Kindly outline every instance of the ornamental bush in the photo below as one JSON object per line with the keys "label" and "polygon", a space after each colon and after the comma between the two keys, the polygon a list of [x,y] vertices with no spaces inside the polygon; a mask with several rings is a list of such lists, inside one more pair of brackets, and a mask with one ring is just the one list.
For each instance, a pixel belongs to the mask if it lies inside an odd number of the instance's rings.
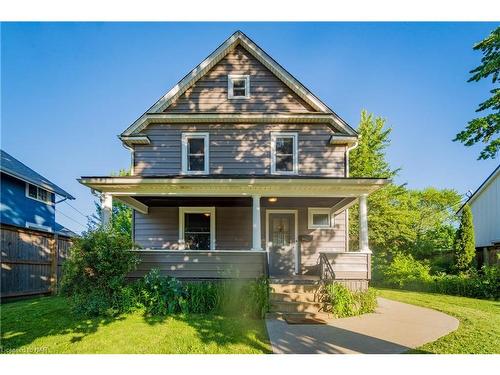
{"label": "ornamental bush", "polygon": [[487,299],[500,299],[500,265],[488,266],[484,266],[479,270],[471,269],[466,272],[461,272],[458,274],[451,274],[439,273],[433,276],[429,272],[429,267],[428,263],[415,260],[410,256],[400,255],[395,257],[391,263],[377,266],[377,277],[373,279],[375,285],[383,287],[396,288],[453,295],[457,295],[467,297]]}
{"label": "ornamental bush", "polygon": [[140,280],[135,286],[138,301],[143,307],[147,314],[159,316],[174,313],[187,312],[186,289],[177,279],[170,277],[162,277],[158,269],[153,269]]}
{"label": "ornamental bush", "polygon": [[459,227],[454,244],[455,262],[455,266],[458,271],[463,272],[470,270],[474,266],[475,250],[474,228],[471,208],[467,203],[463,208]]}
{"label": "ornamental bush", "polygon": [[325,310],[333,314],[337,318],[343,318],[373,312],[377,306],[376,297],[376,291],[370,287],[365,291],[350,291],[345,285],[338,283],[332,283],[326,285],[324,289],[324,298]]}
{"label": "ornamental bush", "polygon": [[135,301],[134,293],[125,283],[126,275],[135,269],[138,260],[135,254],[130,251],[133,247],[133,242],[129,236],[104,229],[96,229],[85,233],[75,240],[70,250],[70,257],[64,262],[60,293],[68,297],[73,310],[77,313],[90,316],[105,315],[114,315],[133,308]]}
{"label": "ornamental bush", "polygon": [[407,255],[400,253],[396,254],[391,263],[385,265],[381,265],[377,271],[382,274],[376,279],[380,281],[386,286],[403,288],[403,286],[415,283],[425,282],[431,279],[429,262],[415,260],[411,255]]}

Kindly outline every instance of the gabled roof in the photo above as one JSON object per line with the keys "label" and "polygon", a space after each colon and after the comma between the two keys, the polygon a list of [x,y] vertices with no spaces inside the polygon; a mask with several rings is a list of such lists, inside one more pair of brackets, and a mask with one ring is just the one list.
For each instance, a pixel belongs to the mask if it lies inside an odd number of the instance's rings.
{"label": "gabled roof", "polygon": [[76,199],[64,190],[30,168],[3,150],[0,150],[1,154],[0,167],[0,171],[24,181],[40,187],[63,197],[74,200],[72,199]]}
{"label": "gabled roof", "polygon": [[246,50],[251,54],[302,99],[312,107],[318,113],[330,115],[331,121],[337,128],[346,134],[351,135],[357,135],[356,131],[351,127],[302,84],[241,31],[236,31],[212,53],[163,96],[138,119],[122,133],[120,137],[128,137],[138,134],[148,123],[148,116],[152,114],[157,114],[162,112],[168,107],[187,90],[238,45],[242,46]]}
{"label": "gabled roof", "polygon": [[463,208],[466,204],[470,204],[480,196],[481,194],[489,185],[491,183],[500,175],[500,166],[499,164],[496,168],[486,179],[479,187],[468,199],[460,208],[457,212],[458,215],[461,212]]}

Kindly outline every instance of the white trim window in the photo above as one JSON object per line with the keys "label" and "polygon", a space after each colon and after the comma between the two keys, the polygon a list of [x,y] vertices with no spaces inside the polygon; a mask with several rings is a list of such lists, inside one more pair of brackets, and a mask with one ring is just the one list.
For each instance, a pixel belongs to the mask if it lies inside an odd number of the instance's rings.
{"label": "white trim window", "polygon": [[298,174],[298,158],[297,133],[271,132],[271,174]]}
{"label": "white trim window", "polygon": [[32,184],[26,182],[26,186],[25,193],[28,198],[42,202],[46,204],[52,205],[53,204],[52,199],[52,193],[49,191]]}
{"label": "white trim window", "polygon": [[209,133],[197,133],[182,133],[182,174],[209,174]]}
{"label": "white trim window", "polygon": [[215,207],[179,207],[179,250],[215,250]]}
{"label": "white trim window", "polygon": [[330,208],[308,208],[308,229],[327,229],[332,228],[334,223],[334,219],[332,214]]}
{"label": "white trim window", "polygon": [[250,75],[228,75],[228,99],[246,99],[250,98]]}

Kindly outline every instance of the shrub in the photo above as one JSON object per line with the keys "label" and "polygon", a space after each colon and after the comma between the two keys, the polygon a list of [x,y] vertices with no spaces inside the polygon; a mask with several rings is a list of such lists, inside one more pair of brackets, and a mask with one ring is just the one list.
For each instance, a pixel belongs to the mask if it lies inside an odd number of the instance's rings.
{"label": "shrub", "polygon": [[339,283],[332,283],[325,286],[325,297],[324,299],[326,306],[325,310],[331,312],[335,317],[340,318],[354,316],[374,311],[377,305],[376,298],[376,291],[369,287],[366,291],[352,292],[347,287]]}
{"label": "shrub", "polygon": [[454,275],[442,273],[435,275],[430,275],[427,264],[415,260],[409,256],[396,256],[391,264],[380,266],[378,270],[379,274],[374,280],[376,285],[384,287],[394,287],[403,289],[430,292],[476,298],[491,299],[500,299],[500,266],[483,266],[480,271],[475,270],[471,270]]}
{"label": "shrub", "polygon": [[215,311],[219,308],[222,294],[222,285],[219,283],[203,281],[201,282],[194,282],[186,284],[187,294],[187,308],[190,313],[208,313]]}
{"label": "shrub", "polygon": [[147,313],[151,315],[163,315],[181,312],[187,312],[186,290],[179,280],[174,278],[161,276],[159,269],[153,269],[147,274],[137,283],[136,288],[138,292],[138,301],[144,308]]}
{"label": "shrub", "polygon": [[430,267],[427,262],[415,260],[411,255],[406,255],[399,253],[397,253],[392,262],[387,265],[381,266],[379,270],[383,275],[376,280],[388,286],[401,288],[408,285],[427,281],[431,280]]}
{"label": "shrub", "polygon": [[134,303],[131,290],[126,287],[125,278],[130,271],[134,270],[138,260],[135,254],[129,250],[134,247],[130,237],[103,229],[98,229],[86,232],[82,237],[76,239],[70,250],[70,256],[63,266],[63,273],[61,283],[61,294],[69,297],[72,308],[77,313],[90,316],[105,315],[114,315],[128,309]]}
{"label": "shrub", "polygon": [[455,266],[458,271],[466,271],[471,269],[474,263],[475,253],[475,248],[474,229],[472,213],[470,207],[467,203],[463,208],[461,218],[459,229],[458,229],[454,245],[455,259]]}
{"label": "shrub", "polygon": [[269,286],[267,278],[263,277],[254,281],[241,281],[237,280],[225,281],[214,281],[192,282],[187,284],[187,308],[189,312],[196,313],[219,313],[227,315],[234,315],[238,314],[253,318],[263,318],[269,307]]}

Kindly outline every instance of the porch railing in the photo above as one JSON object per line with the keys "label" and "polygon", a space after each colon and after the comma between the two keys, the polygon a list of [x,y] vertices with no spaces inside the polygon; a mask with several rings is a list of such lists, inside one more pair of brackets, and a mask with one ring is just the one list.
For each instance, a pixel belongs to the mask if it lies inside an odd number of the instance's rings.
{"label": "porch railing", "polygon": [[320,278],[323,280],[371,280],[371,254],[364,252],[350,252],[320,251],[318,260],[319,266]]}
{"label": "porch railing", "polygon": [[336,279],[334,270],[328,258],[325,253],[320,253],[319,258],[319,263],[320,279],[324,281],[332,280]]}

